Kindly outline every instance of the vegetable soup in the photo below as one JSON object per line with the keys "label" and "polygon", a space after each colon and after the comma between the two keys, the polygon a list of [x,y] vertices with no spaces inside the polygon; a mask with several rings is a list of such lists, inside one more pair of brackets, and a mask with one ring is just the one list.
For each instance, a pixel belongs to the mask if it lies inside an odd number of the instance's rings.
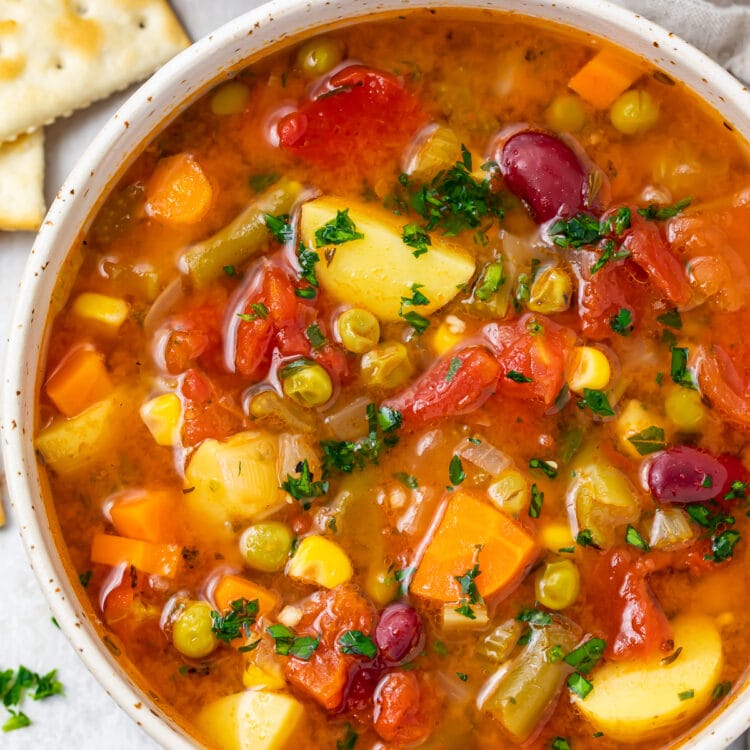
{"label": "vegetable soup", "polygon": [[747,573],[750,277],[750,173],[745,142],[692,94],[659,70],[596,39],[502,14],[417,10],[323,33],[276,50],[216,86],[161,132],[122,175],[72,254],[58,285],[39,400],[36,447],[47,474],[64,544],[102,634],[144,687],[210,748],[273,750],[288,748],[660,748],[694,729],[732,694],[749,663],[750,593]]}

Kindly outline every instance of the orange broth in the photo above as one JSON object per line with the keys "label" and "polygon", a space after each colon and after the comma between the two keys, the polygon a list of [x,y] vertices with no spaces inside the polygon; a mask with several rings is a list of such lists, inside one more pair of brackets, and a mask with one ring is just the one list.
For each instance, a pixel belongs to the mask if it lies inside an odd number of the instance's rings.
{"label": "orange broth", "polygon": [[[660,747],[688,732],[719,706],[747,669],[750,620],[746,502],[748,417],[746,331],[750,217],[746,145],[684,87],[620,49],[613,53],[637,90],[658,108],[658,120],[629,135],[567,84],[606,45],[587,37],[501,15],[416,11],[327,32],[318,71],[299,63],[300,42],[274,51],[237,74],[234,89],[209,91],[148,145],[111,191],[76,254],[81,264],[64,307],[51,321],[47,371],[40,393],[38,440],[65,546],[100,625],[144,686],[210,746],[234,747],[199,718],[214,700],[249,689],[291,696],[303,716],[293,734],[272,747],[328,748],[357,736],[356,747],[495,748]],[[643,739],[582,711],[572,698],[599,682],[609,666],[684,660],[670,624],[677,617],[696,618],[721,638],[710,686],[680,685],[685,717],[655,724]],[[336,265],[368,239],[355,237],[369,211],[385,227],[415,227],[431,244],[373,241],[369,258],[392,252],[430,263],[443,251],[470,272],[439,269],[411,279],[392,266],[402,287],[382,305],[365,270],[344,299],[331,285]],[[541,210],[500,163],[520,130],[564,153],[585,176],[583,203],[537,223]],[[183,257],[282,183],[297,182],[286,240],[260,225],[244,258],[204,277],[191,275]],[[234,640],[216,640],[228,611],[213,597],[217,581],[231,573],[276,595]],[[305,210],[328,197],[353,220],[336,242],[316,239],[316,277],[298,256]],[[683,445],[714,461],[691,497],[666,497],[653,473]],[[246,528],[272,521],[284,525],[292,546],[262,569],[240,549]],[[418,623],[411,644],[383,648],[384,611],[400,601]],[[451,175],[468,190],[476,218],[432,218],[418,198],[425,186],[448,213],[460,202],[445,181]],[[207,648],[178,646],[178,620],[200,601]],[[520,689],[517,706],[506,675],[549,686],[540,708]],[[462,518],[437,542],[457,497],[488,524]],[[572,651],[602,643],[592,670],[568,660]],[[281,618],[293,637],[318,642],[291,655],[277,628]],[[329,544],[306,569],[299,560],[305,538]],[[218,467],[213,457],[237,434],[251,437]],[[358,337],[338,325],[355,308],[366,312]],[[540,666],[530,667],[532,653],[556,627],[569,646],[552,636]],[[570,220],[582,213],[595,233],[578,242]],[[253,611],[253,587],[233,601],[239,613]],[[328,134],[294,140],[317,117]],[[133,511],[134,490],[154,504],[154,511]],[[554,569],[569,582],[539,594]],[[354,631],[363,640],[349,654],[340,639]],[[99,354],[82,365],[70,360],[83,347]],[[486,639],[494,632],[507,645],[498,656]],[[549,109],[570,96],[566,117]],[[125,302],[114,322],[102,310]],[[124,552],[111,549],[113,536],[126,539]],[[575,365],[589,355],[596,373]],[[658,532],[669,517],[679,531]],[[245,481],[254,470],[263,491]],[[435,143],[435,124],[450,145]],[[446,299],[433,311],[429,293]]]}

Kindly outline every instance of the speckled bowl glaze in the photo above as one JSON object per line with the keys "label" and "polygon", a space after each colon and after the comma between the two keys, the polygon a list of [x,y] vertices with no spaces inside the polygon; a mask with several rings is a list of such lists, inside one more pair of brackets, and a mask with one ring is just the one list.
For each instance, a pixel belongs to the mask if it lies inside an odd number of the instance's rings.
{"label": "speckled bowl glaze", "polygon": [[[582,29],[632,50],[696,91],[723,115],[725,125],[750,138],[750,97],[744,87],[710,59],[660,27],[602,0],[427,0],[423,3],[407,0],[276,0],[232,21],[183,52],[147,81],[105,126],[87,150],[59,192],[38,235],[25,270],[7,352],[2,403],[3,450],[9,491],[31,563],[56,619],[87,666],[116,702],[164,748],[192,748],[196,744],[169,714],[168,707],[162,707],[133,681],[119,659],[92,625],[66,566],[67,554],[55,537],[56,522],[43,494],[44,479],[40,474],[33,443],[36,388],[45,358],[48,311],[54,286],[71,248],[90,222],[103,194],[149,139],[203,92],[269,46],[329,24],[349,24],[372,15],[423,5],[501,10]],[[715,750],[726,746],[747,728],[750,721],[750,677],[746,677],[731,702],[674,746]]]}

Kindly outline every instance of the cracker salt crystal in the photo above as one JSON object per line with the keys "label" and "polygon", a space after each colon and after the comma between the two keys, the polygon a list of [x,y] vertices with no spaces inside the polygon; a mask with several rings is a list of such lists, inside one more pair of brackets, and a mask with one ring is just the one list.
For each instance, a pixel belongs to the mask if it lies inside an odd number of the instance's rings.
{"label": "cracker salt crystal", "polygon": [[0,0],[0,141],[11,140],[19,134],[31,131],[145,77],[190,43],[166,0]]}
{"label": "cracker salt crystal", "polygon": [[0,144],[0,230],[20,230],[37,231],[45,214],[45,205],[43,191],[44,167],[44,131],[40,128],[34,132],[20,137],[14,141]]}

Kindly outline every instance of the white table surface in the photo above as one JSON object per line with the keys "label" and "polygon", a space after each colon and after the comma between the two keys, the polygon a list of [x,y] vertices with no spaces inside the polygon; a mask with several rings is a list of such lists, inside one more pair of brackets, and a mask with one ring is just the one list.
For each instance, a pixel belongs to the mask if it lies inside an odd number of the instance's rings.
{"label": "white table surface", "polygon": [[[75,748],[79,750],[149,750],[158,746],[121,711],[84,667],[62,633],[52,623],[49,609],[30,569],[13,517],[9,515],[7,526],[0,531],[0,670],[17,667],[20,663],[41,674],[55,667],[65,688],[65,698],[55,697],[38,703],[27,698],[23,708],[33,722],[30,727],[0,736],[0,747],[10,750],[45,750]],[[126,97],[125,91],[46,128],[46,194],[49,202],[92,137]],[[29,233],[0,233],[0,360],[4,353],[17,286],[34,236]],[[259,0],[170,0],[194,40],[234,17],[260,4]],[[741,743],[737,743],[731,750],[739,750]],[[0,707],[0,724],[4,721]]]}

